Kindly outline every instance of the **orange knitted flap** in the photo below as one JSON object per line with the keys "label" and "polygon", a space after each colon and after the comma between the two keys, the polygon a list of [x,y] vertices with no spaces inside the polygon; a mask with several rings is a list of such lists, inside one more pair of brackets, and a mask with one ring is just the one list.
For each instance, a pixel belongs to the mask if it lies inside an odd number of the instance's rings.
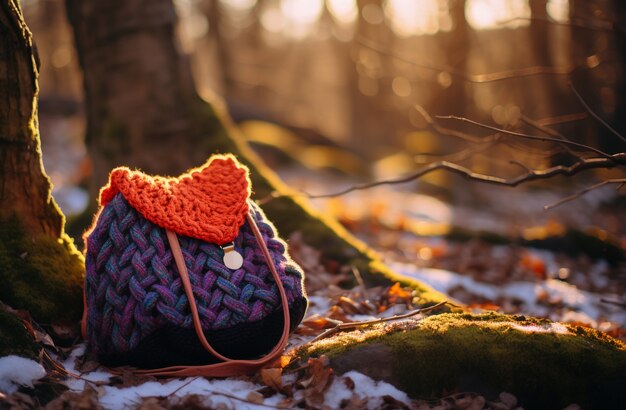
{"label": "orange knitted flap", "polygon": [[244,223],[248,210],[247,200],[250,195],[250,185],[247,168],[241,164],[231,155],[214,155],[202,166],[191,170],[178,177],[151,176],[125,167],[116,168],[109,174],[109,183],[100,191],[100,203],[103,207],[120,191],[127,201],[148,220],[153,223],[182,235],[192,237],[220,245],[233,241],[237,235],[240,227]]}

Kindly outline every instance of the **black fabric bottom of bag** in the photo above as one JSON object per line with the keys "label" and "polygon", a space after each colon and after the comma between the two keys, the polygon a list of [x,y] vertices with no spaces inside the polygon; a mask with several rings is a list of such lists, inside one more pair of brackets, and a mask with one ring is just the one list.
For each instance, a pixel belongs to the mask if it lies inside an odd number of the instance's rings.
{"label": "black fabric bottom of bag", "polygon": [[[144,339],[135,349],[121,353],[99,355],[98,360],[106,366],[113,367],[127,365],[147,369],[179,365],[191,366],[217,363],[221,361],[205,350],[198,339],[194,329],[167,326],[160,329]],[[254,359],[270,351],[276,344],[281,337],[283,325],[283,316],[281,308],[260,321],[252,323],[244,323],[225,329],[205,332],[205,336],[213,348],[222,355],[232,359]],[[307,307],[307,299],[302,297],[293,301],[290,307],[290,331],[294,330],[302,320]]]}

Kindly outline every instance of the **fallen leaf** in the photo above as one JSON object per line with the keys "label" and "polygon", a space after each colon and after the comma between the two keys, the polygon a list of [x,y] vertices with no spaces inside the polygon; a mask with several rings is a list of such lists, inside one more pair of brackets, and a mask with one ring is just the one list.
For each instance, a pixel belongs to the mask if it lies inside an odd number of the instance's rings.
{"label": "fallen leaf", "polygon": [[165,410],[165,407],[161,404],[159,399],[155,397],[147,397],[149,398],[145,398],[143,402],[136,408],[139,410]]}
{"label": "fallen leaf", "polygon": [[382,397],[383,403],[381,407],[381,409],[400,409],[409,410],[409,406],[405,403],[396,399],[390,395],[386,395]]}
{"label": "fallen leaf", "polygon": [[340,404],[340,408],[347,410],[359,410],[367,408],[367,404],[368,398],[362,398],[355,394],[354,394],[348,399],[344,399]]}
{"label": "fallen leaf", "polygon": [[266,368],[261,369],[260,374],[262,380],[265,385],[272,388],[277,392],[281,392],[283,387],[282,382],[282,368]]}
{"label": "fallen leaf", "polygon": [[354,390],[355,386],[355,382],[349,377],[345,376],[343,379],[343,382],[347,389],[350,390]]}
{"label": "fallen leaf", "polygon": [[339,298],[337,305],[341,307],[343,311],[347,314],[356,314],[361,313],[358,305],[355,301],[348,297],[342,295]]}
{"label": "fallen leaf", "polygon": [[321,330],[330,328],[334,327],[341,322],[336,321],[329,318],[323,317],[317,314],[315,314],[303,321],[302,324],[310,328],[317,330]]}
{"label": "fallen leaf", "polygon": [[258,404],[262,404],[263,403],[265,398],[264,395],[256,391],[252,391],[246,396],[246,400],[252,403]]}

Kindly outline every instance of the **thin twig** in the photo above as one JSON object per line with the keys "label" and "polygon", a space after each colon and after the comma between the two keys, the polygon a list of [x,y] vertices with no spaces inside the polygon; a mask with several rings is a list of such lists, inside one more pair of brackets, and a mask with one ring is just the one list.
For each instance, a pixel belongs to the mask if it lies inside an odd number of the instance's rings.
{"label": "thin twig", "polygon": [[180,386],[173,391],[168,394],[168,396],[172,396],[174,395],[183,388],[187,386],[192,383],[199,378],[199,376],[195,376],[197,377],[194,377],[190,380]]}
{"label": "thin twig", "polygon": [[572,91],[579,101],[587,111],[591,115],[606,128],[612,133],[626,143],[626,137],[623,136],[604,120],[595,112],[591,108],[583,98],[571,82],[570,81],[569,85]]}
{"label": "thin twig", "polygon": [[602,298],[600,300],[601,302],[609,304],[618,306],[624,308],[626,308],[626,302],[622,302],[618,301],[609,300]]}
{"label": "thin twig", "polygon": [[352,264],[351,269],[351,270],[353,274],[354,275],[360,290],[362,297],[365,297],[366,293],[366,287],[362,277],[359,270],[353,265]]}
{"label": "thin twig", "polygon": [[598,149],[585,144],[579,143],[573,141],[556,138],[542,136],[538,136],[512,131],[507,130],[486,124],[463,117],[452,115],[447,115],[445,116],[435,116],[439,119],[449,119],[468,123],[483,128],[509,135],[530,140],[533,140],[545,142],[551,142],[563,145],[567,145],[576,147],[594,152],[599,155],[608,159],[614,158],[614,156]]}
{"label": "thin twig", "polygon": [[516,165],[523,169],[528,173],[532,173],[533,171],[532,169],[525,164],[519,161],[515,160],[510,160],[509,163],[515,165]]}
{"label": "thin twig", "polygon": [[527,116],[522,114],[520,118],[523,122],[532,127],[547,134],[549,136],[563,140],[567,140],[569,139],[559,132],[551,128],[550,128],[540,121],[534,120]]}
{"label": "thin twig", "polygon": [[584,112],[578,113],[568,114],[550,117],[540,119],[535,121],[539,124],[543,126],[548,126],[555,125],[577,121],[583,120],[588,118],[588,113]]}
{"label": "thin twig", "polygon": [[431,115],[420,105],[415,105],[414,108],[423,118],[430,127],[436,132],[440,134],[457,138],[470,142],[475,143],[486,143],[491,142],[495,139],[498,138],[498,134],[494,134],[483,137],[478,137],[474,135],[451,129],[443,127],[434,121]]}
{"label": "thin twig", "polygon": [[326,330],[309,342],[307,343],[313,343],[325,338],[329,337],[337,333],[357,328],[391,321],[408,318],[422,313],[426,313],[436,309],[448,303],[447,299],[432,306],[414,310],[403,314],[385,318],[380,318],[366,321],[341,323],[332,328]]}
{"label": "thin twig", "polygon": [[544,206],[544,210],[549,210],[580,197],[585,194],[589,192],[600,188],[607,185],[614,184],[622,184],[626,183],[626,178],[622,178],[618,179],[609,179],[590,186],[584,189],[566,197],[554,203]]}
{"label": "thin twig", "polygon": [[221,391],[211,391],[210,394],[215,394],[230,398],[236,400],[246,403],[269,408],[278,409],[284,409],[284,407],[267,404],[263,403],[259,403],[249,400],[245,398],[239,397],[235,395]]}
{"label": "thin twig", "polygon": [[[626,164],[626,153],[616,154],[609,159],[605,158],[590,158],[582,159],[576,163],[570,166],[557,165],[543,170],[534,170],[530,173],[525,173],[509,179],[485,174],[476,173],[467,168],[457,164],[446,161],[435,162],[424,167],[411,174],[396,179],[380,180],[350,187],[334,193],[313,195],[306,193],[302,193],[302,195],[311,199],[330,198],[338,197],[355,191],[364,190],[383,185],[392,185],[403,184],[417,179],[425,175],[438,170],[446,170],[463,176],[472,180],[498,185],[514,187],[522,183],[534,180],[545,179],[558,175],[570,176],[578,173],[584,170],[602,168],[611,168],[621,164]],[[277,192],[273,197],[281,196]]]}

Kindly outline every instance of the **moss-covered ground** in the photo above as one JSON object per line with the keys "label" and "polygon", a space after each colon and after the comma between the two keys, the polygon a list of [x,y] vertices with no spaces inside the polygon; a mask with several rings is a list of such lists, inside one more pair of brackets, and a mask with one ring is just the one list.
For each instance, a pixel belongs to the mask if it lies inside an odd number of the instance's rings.
{"label": "moss-covered ground", "polygon": [[13,308],[27,310],[37,322],[44,325],[53,323],[70,324],[80,321],[82,309],[82,289],[84,274],[84,261],[82,256],[75,248],[70,238],[66,234],[57,240],[47,237],[26,237],[17,218],[0,222],[0,300]]}
{"label": "moss-covered ground", "polygon": [[32,359],[37,359],[38,346],[32,337],[27,331],[23,323],[13,314],[0,310],[0,357],[11,355],[16,355]]}
{"label": "moss-covered ground", "polygon": [[576,402],[584,408],[612,408],[617,403],[624,404],[623,388],[626,384],[626,345],[600,332],[591,329],[551,322],[547,320],[491,313],[478,315],[451,313],[432,316],[418,322],[373,327],[365,331],[354,331],[320,341],[298,352],[302,357],[328,355],[335,370],[341,373],[354,369],[365,373],[374,378],[386,380],[416,398],[435,398],[447,391],[472,391],[489,396],[506,390],[516,395],[524,408],[561,408]]}

